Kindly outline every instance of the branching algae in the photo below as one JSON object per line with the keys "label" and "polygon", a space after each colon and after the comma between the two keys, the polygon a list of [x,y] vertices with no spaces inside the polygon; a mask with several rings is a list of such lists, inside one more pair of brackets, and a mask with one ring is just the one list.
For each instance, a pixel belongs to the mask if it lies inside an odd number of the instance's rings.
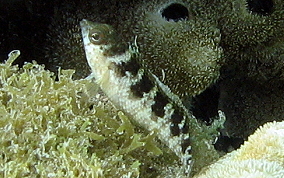
{"label": "branching algae", "polygon": [[[1,113],[0,126],[1,144],[0,173],[1,177],[120,177],[151,177],[182,174],[177,165],[177,157],[160,143],[155,140],[156,132],[142,134],[141,128],[134,127],[123,113],[118,111],[107,101],[98,98],[98,86],[89,80],[72,80],[73,70],[59,70],[58,81],[54,75],[36,63],[27,63],[21,68],[11,64],[19,54],[19,51],[13,51],[7,61],[0,65],[0,95],[1,99],[0,108]],[[97,96],[91,99],[90,95]]]}

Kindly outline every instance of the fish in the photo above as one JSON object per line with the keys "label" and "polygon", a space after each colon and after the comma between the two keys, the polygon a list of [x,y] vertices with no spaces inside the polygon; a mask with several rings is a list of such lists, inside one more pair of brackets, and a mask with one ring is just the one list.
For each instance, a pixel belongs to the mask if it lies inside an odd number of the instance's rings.
{"label": "fish", "polygon": [[171,92],[170,88],[163,84],[151,71],[139,64],[139,48],[136,40],[127,46],[122,45],[115,30],[111,25],[93,22],[83,19],[80,24],[85,52],[87,60],[92,72],[95,81],[114,105],[131,117],[134,123],[139,125],[151,132],[156,132],[159,140],[163,143],[179,157],[182,168],[186,174],[190,173],[194,161],[192,159],[192,143],[199,139],[204,143],[205,137],[199,138],[198,135],[204,134],[203,128],[194,116],[187,110],[178,96]]}

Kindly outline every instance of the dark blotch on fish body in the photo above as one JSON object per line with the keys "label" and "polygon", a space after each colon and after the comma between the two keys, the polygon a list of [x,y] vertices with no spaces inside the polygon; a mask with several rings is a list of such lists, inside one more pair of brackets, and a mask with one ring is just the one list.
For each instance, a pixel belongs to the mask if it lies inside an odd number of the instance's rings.
{"label": "dark blotch on fish body", "polygon": [[132,59],[130,59],[130,61],[120,63],[122,64],[117,65],[118,71],[121,76],[125,76],[126,74],[126,72],[130,72],[133,76],[136,76],[141,66],[140,65],[136,60]]}
{"label": "dark blotch on fish body", "polygon": [[170,126],[171,134],[174,136],[179,136],[180,135],[180,131],[179,127],[177,123],[172,123]]}
{"label": "dark blotch on fish body", "polygon": [[146,93],[150,92],[150,91],[154,86],[153,82],[147,77],[149,76],[143,75],[140,81],[139,81],[135,84],[131,86],[131,90],[134,95],[140,98],[142,98],[144,93]]}
{"label": "dark blotch on fish body", "polygon": [[155,103],[152,106],[152,110],[157,116],[162,117],[165,115],[165,111],[164,107],[168,104],[166,103],[169,103],[168,98],[161,93],[162,92],[157,92],[155,97],[154,99]]}

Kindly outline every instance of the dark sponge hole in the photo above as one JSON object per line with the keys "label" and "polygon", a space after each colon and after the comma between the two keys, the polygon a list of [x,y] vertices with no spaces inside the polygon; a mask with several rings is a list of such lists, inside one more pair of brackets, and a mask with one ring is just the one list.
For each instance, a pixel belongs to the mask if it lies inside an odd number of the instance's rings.
{"label": "dark sponge hole", "polygon": [[271,14],[273,10],[273,6],[274,6],[273,0],[247,0],[248,11],[249,9],[250,11],[259,15],[261,15],[266,16]]}
{"label": "dark sponge hole", "polygon": [[186,20],[188,18],[189,14],[189,13],[188,9],[184,6],[180,4],[176,3],[172,3],[174,4],[171,4],[164,9],[162,11],[162,17],[166,19],[168,21],[172,21],[176,22],[182,20]]}

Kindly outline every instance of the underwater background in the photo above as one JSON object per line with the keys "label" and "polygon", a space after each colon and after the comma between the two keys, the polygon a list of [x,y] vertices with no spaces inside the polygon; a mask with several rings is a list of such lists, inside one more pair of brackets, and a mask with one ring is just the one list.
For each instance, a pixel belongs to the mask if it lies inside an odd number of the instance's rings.
{"label": "underwater background", "polygon": [[[284,2],[280,0],[203,0],[199,1],[173,0],[138,1],[134,0],[89,1],[45,0],[0,0],[0,45],[1,75],[1,133],[2,167],[1,174],[5,177],[32,177],[36,175],[55,177],[62,175],[77,177],[110,177],[116,174],[122,177],[152,177],[181,174],[176,166],[176,157],[145,130],[131,124],[128,117],[114,107],[96,85],[82,79],[91,74],[84,54],[79,25],[79,21],[84,18],[112,25],[116,28],[122,40],[126,44],[133,39],[134,35],[138,35],[140,40],[140,48],[146,60],[140,62],[146,67],[154,71],[160,68],[169,69],[167,85],[172,86],[183,98],[185,104],[198,120],[208,125],[213,123],[212,118],[218,115],[218,110],[222,110],[227,118],[215,147],[222,155],[237,148],[260,126],[269,121],[283,121],[284,107],[283,82],[284,38]],[[184,76],[170,71],[185,66],[198,77],[206,80],[183,80]],[[201,60],[193,60],[198,67],[182,64],[188,54],[188,49],[192,49],[189,54]],[[8,55],[13,50],[20,50],[20,55],[7,61]],[[208,73],[198,70],[203,67],[212,69]],[[191,29],[192,34],[183,33],[184,29]],[[188,85],[198,86],[194,91]],[[196,173],[204,166],[196,167]],[[168,21],[173,26],[165,26]],[[213,154],[211,160],[217,160]],[[160,15],[155,13],[158,8]],[[184,85],[177,87],[180,82]],[[150,156],[144,159],[144,155]]]}

